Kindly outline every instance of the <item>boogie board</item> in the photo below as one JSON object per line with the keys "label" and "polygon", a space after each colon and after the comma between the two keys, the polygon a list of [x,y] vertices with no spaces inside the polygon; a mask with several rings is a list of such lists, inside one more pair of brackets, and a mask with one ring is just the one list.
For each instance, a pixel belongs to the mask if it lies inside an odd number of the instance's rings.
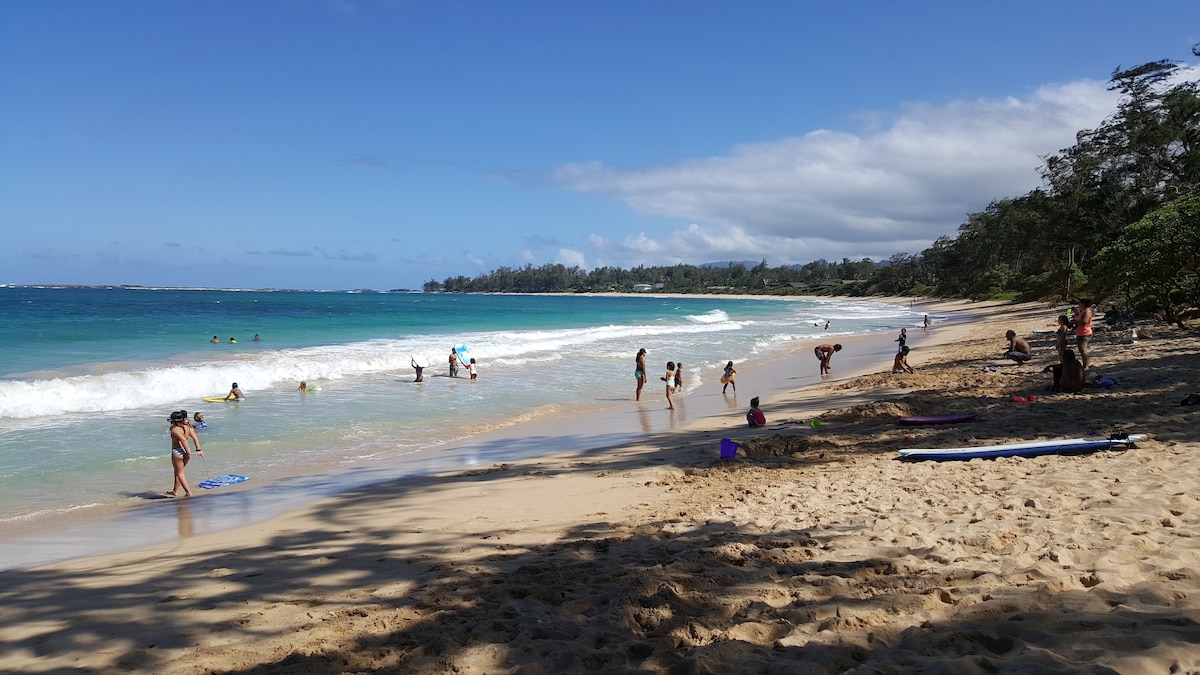
{"label": "boogie board", "polygon": [[736,372],[734,374],[727,377],[723,376],[719,379],[721,384],[726,384],[734,380],[736,376]]}
{"label": "boogie board", "polygon": [[243,482],[248,480],[247,476],[232,474],[228,474],[221,476],[212,478],[202,481],[198,485],[202,488],[211,489]]}
{"label": "boogie board", "polygon": [[916,460],[962,460],[1016,456],[1023,457],[1032,457],[1050,454],[1076,454],[1108,449],[1120,445],[1129,445],[1146,438],[1146,434],[1132,434],[1124,438],[1112,439],[1085,438],[1054,440],[972,447],[937,449],[922,449],[912,448],[899,450],[902,458]]}
{"label": "boogie board", "polygon": [[906,416],[898,418],[898,423],[903,425],[948,424],[966,422],[975,419],[977,415],[974,413],[964,413],[962,414],[935,416]]}
{"label": "boogie board", "polygon": [[458,358],[460,367],[465,368],[469,363],[471,357],[467,348],[466,345],[459,345],[454,348],[454,350]]}
{"label": "boogie board", "polygon": [[218,403],[234,401],[242,401],[245,399],[241,398],[227,399],[222,396],[214,396],[212,397],[205,397],[202,399],[206,402]]}

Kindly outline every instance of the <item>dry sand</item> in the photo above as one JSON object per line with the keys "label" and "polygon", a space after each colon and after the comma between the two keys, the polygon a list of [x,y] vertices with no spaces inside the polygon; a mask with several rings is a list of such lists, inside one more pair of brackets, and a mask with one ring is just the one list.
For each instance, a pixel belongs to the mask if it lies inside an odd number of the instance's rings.
{"label": "dry sand", "polygon": [[[1161,327],[1131,346],[1114,333],[1096,337],[1093,367],[1120,380],[1114,389],[1050,395],[1041,368],[1052,360],[1053,307],[991,304],[978,322],[912,335],[914,375],[869,374],[795,391],[763,405],[773,429],[747,429],[728,414],[597,456],[560,456],[474,472],[399,481],[345,494],[261,525],[148,549],[0,573],[0,668],[8,672],[315,673],[814,672],[1059,672],[1198,673],[1200,665],[1200,406],[1180,407],[1181,398],[1199,389],[1199,334]],[[901,446],[942,447],[1107,433],[1117,429],[1151,434],[1133,450],[1086,455],[941,463],[896,461]],[[1022,368],[999,360],[1007,327],[1032,338],[1037,358]],[[979,412],[975,422],[942,427],[898,428],[897,415]],[[742,439],[745,457],[717,460],[720,438]],[[942,303],[939,312],[982,311],[980,304]],[[1011,403],[1015,394],[1040,396],[1036,403]]]}

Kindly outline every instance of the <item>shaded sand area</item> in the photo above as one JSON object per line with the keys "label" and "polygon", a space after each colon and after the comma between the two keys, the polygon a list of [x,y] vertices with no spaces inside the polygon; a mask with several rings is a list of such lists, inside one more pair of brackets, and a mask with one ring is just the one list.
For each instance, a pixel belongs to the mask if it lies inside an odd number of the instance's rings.
{"label": "shaded sand area", "polygon": [[[1094,341],[1093,366],[1119,384],[1074,395],[1048,393],[1055,307],[940,303],[939,312],[969,311],[979,320],[911,335],[913,375],[865,374],[798,390],[764,403],[769,429],[747,429],[737,411],[597,454],[572,454],[456,474],[401,480],[347,493],[260,525],[157,547],[0,573],[0,668],[9,671],[324,673],[826,672],[1200,672],[1200,407],[1178,404],[1200,388],[1200,333],[1159,327],[1133,345],[1107,333]],[[944,447],[1109,433],[1115,430],[1151,434],[1133,450],[1084,455],[942,463],[897,461],[899,447]],[[975,422],[943,427],[898,427],[898,415],[978,412]],[[1037,357],[1024,367],[1000,360],[1008,327],[1030,338]],[[721,437],[742,440],[743,453],[733,460],[716,459]],[[1032,394],[1036,403],[1012,403],[1010,396]]]}

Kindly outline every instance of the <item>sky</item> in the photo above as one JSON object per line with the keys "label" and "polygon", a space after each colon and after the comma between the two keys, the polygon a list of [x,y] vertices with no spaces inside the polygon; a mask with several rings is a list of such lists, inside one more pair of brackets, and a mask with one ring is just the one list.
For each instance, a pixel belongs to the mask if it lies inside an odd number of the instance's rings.
{"label": "sky", "polygon": [[115,0],[0,1],[0,283],[352,289],[420,288],[425,281],[553,262],[585,269],[761,260],[772,266],[918,253],[997,199],[1018,196],[1040,186],[1040,159],[1072,144],[1077,131],[1097,126],[1116,108],[1106,85],[1114,70],[1162,59],[1194,64],[1191,47],[1200,41],[1200,4],[1194,0],[859,2],[657,0],[217,0],[166,2]]}

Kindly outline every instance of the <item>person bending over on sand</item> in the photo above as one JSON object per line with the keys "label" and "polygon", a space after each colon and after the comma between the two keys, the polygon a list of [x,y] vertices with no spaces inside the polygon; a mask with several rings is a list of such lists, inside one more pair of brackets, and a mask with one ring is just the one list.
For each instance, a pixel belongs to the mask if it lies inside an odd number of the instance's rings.
{"label": "person bending over on sand", "polygon": [[900,352],[896,354],[892,368],[892,374],[915,373],[915,370],[907,362],[907,357],[910,351],[910,347],[903,346]]}
{"label": "person bending over on sand", "polygon": [[[170,430],[171,448],[170,453],[174,476],[172,488],[166,494],[173,497],[178,495],[178,489],[182,488],[185,496],[191,496],[190,488],[187,482],[184,470],[190,459],[190,454],[188,446],[187,416],[180,411],[175,411],[170,416]],[[202,452],[198,447],[196,453],[203,456]]]}
{"label": "person bending over on sand", "polygon": [[815,348],[814,352],[820,363],[820,374],[825,375],[830,373],[830,362],[832,355],[836,352],[841,351],[843,345],[837,344],[822,344]]}
{"label": "person bending over on sand", "polygon": [[748,426],[752,428],[761,427],[766,424],[765,416],[759,407],[760,400],[759,397],[753,397],[750,402],[751,406],[746,415]]}
{"label": "person bending over on sand", "polygon": [[240,389],[238,383],[233,382],[230,391],[225,398],[226,401],[233,400],[243,400],[245,396]]}
{"label": "person bending over on sand", "polygon": [[637,384],[635,399],[640,401],[640,396],[642,392],[643,388],[647,381],[646,350],[642,347],[638,352],[635,359],[635,376]]}
{"label": "person bending over on sand", "polygon": [[668,409],[672,410],[674,409],[672,397],[675,387],[675,363],[669,360],[666,365],[666,375],[660,379],[665,382],[665,393],[668,403]]}
{"label": "person bending over on sand", "polygon": [[456,351],[452,349],[449,355],[449,377],[457,377],[459,368],[459,363]]}
{"label": "person bending over on sand", "polygon": [[410,363],[413,368],[415,372],[415,377],[414,382],[423,382],[423,366],[417,364],[414,357],[410,357]]}
{"label": "person bending over on sand", "polygon": [[733,366],[733,362],[729,361],[725,366],[723,375],[721,379],[723,386],[722,393],[724,394],[729,386],[732,386],[735,394],[736,394],[736,385],[735,381],[736,371]]}
{"label": "person bending over on sand", "polygon": [[1079,359],[1085,372],[1089,365],[1089,346],[1093,332],[1092,324],[1094,315],[1092,301],[1088,299],[1081,299],[1079,306],[1075,312],[1075,319],[1074,324],[1077,347],[1079,351]]}
{"label": "person bending over on sand", "polygon": [[1009,342],[1007,350],[1003,355],[1004,357],[1014,361],[1019,365],[1026,363],[1031,359],[1031,348],[1026,340],[1017,336],[1014,330],[1008,330],[1005,335]]}

